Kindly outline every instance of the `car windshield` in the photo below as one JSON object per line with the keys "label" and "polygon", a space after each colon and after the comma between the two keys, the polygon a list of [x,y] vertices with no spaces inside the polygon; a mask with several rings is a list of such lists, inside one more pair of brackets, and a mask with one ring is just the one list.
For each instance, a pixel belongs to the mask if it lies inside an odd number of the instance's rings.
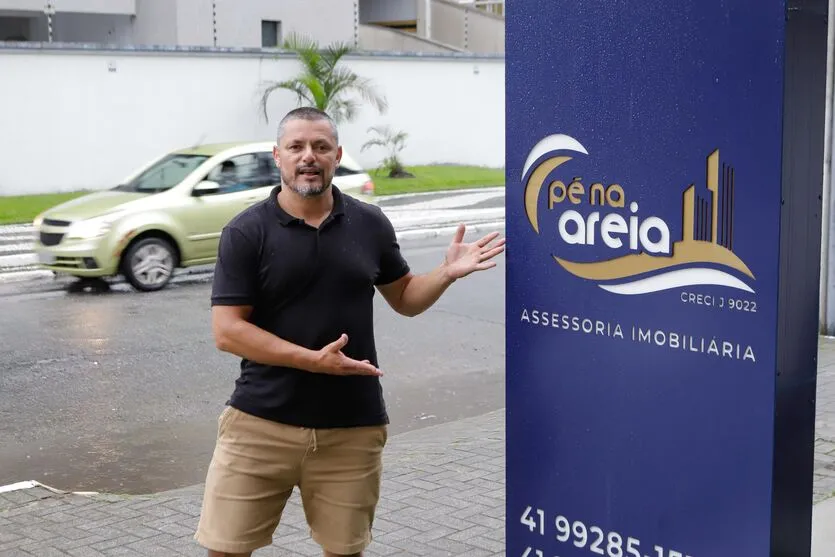
{"label": "car windshield", "polygon": [[170,154],[151,166],[129,182],[118,186],[113,190],[120,191],[148,193],[157,193],[168,190],[180,183],[183,179],[210,157],[202,155]]}

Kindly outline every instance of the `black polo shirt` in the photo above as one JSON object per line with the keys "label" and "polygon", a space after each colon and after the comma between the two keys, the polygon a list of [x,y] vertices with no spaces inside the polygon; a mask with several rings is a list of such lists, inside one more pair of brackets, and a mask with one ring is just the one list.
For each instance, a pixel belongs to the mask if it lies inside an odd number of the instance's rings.
{"label": "black polo shirt", "polygon": [[[333,186],[334,204],[332,212],[318,229],[288,214],[277,203],[278,185],[265,201],[252,206],[235,217],[222,231],[211,296],[212,305],[250,305],[254,307],[250,320],[255,325],[288,341],[316,351],[347,333],[349,340],[342,353],[357,360],[368,360],[378,366],[373,323],[373,301],[375,286],[392,282],[404,276],[410,269],[401,254],[392,224],[379,208],[343,194]],[[282,367],[274,367],[243,359],[241,363],[241,373],[229,403],[240,410],[263,418],[301,427],[321,428],[378,425],[389,423],[379,377],[370,376],[335,376]]]}

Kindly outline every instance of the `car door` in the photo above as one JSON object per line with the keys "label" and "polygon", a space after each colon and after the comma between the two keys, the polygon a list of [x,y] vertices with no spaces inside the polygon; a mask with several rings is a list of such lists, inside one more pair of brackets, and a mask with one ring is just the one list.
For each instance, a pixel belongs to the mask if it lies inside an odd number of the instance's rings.
{"label": "car door", "polygon": [[208,260],[216,258],[220,235],[224,226],[243,210],[267,197],[272,185],[277,183],[275,168],[271,153],[254,152],[231,157],[223,161],[207,173],[205,180],[216,183],[219,187],[215,190],[199,192],[195,191],[189,201],[189,206],[181,215],[181,225],[186,235],[188,245],[187,250],[192,260]]}

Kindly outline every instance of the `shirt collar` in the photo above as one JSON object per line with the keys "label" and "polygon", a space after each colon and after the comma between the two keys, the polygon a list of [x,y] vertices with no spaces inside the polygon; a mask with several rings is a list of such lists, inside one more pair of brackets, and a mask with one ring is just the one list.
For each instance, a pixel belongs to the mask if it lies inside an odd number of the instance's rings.
{"label": "shirt collar", "polygon": [[[294,223],[300,223],[302,220],[287,213],[280,205],[277,198],[282,186],[279,184],[273,188],[270,194],[271,205],[276,216],[281,224],[285,226]],[[325,222],[326,222],[337,216],[343,215],[345,210],[344,195],[335,185],[331,185],[334,204],[331,212]]]}

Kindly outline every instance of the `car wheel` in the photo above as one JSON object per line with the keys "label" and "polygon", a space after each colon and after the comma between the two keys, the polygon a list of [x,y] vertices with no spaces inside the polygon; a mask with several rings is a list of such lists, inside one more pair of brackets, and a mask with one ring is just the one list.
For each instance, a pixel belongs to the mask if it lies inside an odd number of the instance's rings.
{"label": "car wheel", "polygon": [[135,289],[146,292],[160,290],[166,286],[172,277],[176,264],[176,257],[174,249],[169,242],[161,238],[150,237],[142,239],[130,246],[124,256],[122,270],[126,279]]}

